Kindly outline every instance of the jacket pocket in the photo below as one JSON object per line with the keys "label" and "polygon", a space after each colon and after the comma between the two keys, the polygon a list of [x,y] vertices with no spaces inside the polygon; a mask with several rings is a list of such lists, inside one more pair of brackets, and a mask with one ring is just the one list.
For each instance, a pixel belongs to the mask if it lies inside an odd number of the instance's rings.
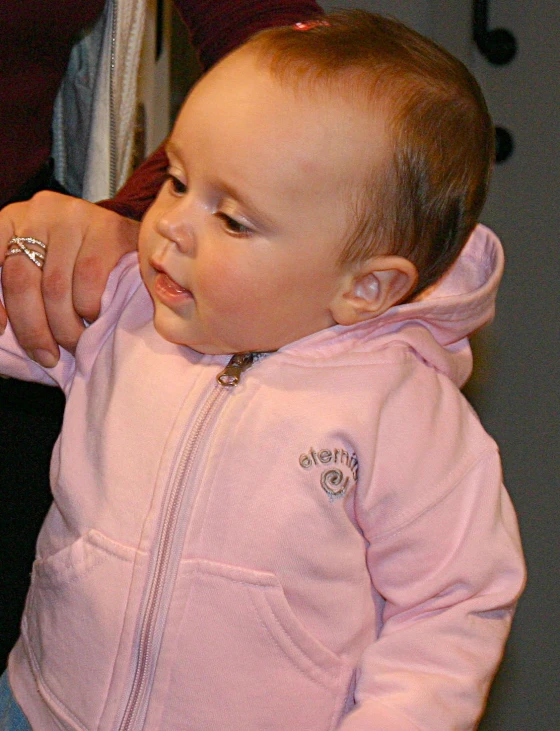
{"label": "jacket pocket", "polygon": [[272,574],[202,561],[184,564],[168,620],[152,697],[155,702],[148,717],[147,728],[186,729],[190,731],[224,729],[231,731],[285,731],[289,729],[327,731],[336,727],[343,708],[351,676],[350,666],[310,635],[291,610],[278,579]]}
{"label": "jacket pocket", "polygon": [[95,530],[91,530],[72,544],[53,555],[36,561],[33,567],[32,580],[22,624],[22,637],[42,695],[53,712],[76,728],[96,728],[107,694],[118,649],[136,550],[116,543]]}

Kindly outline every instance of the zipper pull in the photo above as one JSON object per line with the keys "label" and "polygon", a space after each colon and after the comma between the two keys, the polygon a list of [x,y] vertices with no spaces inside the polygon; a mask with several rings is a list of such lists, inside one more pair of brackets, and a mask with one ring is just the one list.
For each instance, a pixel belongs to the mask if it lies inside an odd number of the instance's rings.
{"label": "zipper pull", "polygon": [[258,359],[261,354],[252,352],[233,355],[224,370],[216,377],[219,384],[225,387],[234,387],[239,383],[242,373],[250,367]]}

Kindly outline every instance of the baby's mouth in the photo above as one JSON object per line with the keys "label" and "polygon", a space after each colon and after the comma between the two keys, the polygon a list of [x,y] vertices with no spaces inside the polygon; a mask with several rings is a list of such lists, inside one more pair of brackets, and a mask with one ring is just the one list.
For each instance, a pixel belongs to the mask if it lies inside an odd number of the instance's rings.
{"label": "baby's mouth", "polygon": [[168,275],[164,272],[159,272],[157,276],[159,286],[164,288],[172,294],[174,293],[179,295],[190,291],[180,285]]}
{"label": "baby's mouth", "polygon": [[178,283],[163,270],[160,266],[152,264],[156,273],[154,285],[157,296],[165,300],[174,300],[179,299],[184,300],[184,298],[192,299],[192,292]]}

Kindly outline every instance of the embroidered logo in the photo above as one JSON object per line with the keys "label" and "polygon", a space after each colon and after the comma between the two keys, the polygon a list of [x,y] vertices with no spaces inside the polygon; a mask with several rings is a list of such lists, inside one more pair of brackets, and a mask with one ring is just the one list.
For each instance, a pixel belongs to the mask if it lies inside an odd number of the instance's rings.
{"label": "embroidered logo", "polygon": [[356,454],[343,449],[324,449],[316,450],[312,447],[308,453],[300,454],[299,463],[304,470],[321,469],[320,484],[331,502],[344,496],[357,481],[358,477],[358,460]]}

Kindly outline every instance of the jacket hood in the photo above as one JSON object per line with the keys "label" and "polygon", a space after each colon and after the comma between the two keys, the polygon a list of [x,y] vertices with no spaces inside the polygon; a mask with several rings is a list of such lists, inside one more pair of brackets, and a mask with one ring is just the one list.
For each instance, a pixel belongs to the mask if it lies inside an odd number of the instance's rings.
{"label": "jacket hood", "polygon": [[472,369],[472,356],[468,337],[493,319],[498,286],[503,273],[504,260],[503,249],[497,236],[485,226],[478,225],[452,267],[446,275],[412,302],[393,307],[378,318],[351,327],[337,326],[313,335],[283,349],[286,354],[312,356],[316,346],[321,358],[343,351],[367,352],[377,350],[396,340],[408,344],[420,358],[449,377],[460,387],[467,381]]}

